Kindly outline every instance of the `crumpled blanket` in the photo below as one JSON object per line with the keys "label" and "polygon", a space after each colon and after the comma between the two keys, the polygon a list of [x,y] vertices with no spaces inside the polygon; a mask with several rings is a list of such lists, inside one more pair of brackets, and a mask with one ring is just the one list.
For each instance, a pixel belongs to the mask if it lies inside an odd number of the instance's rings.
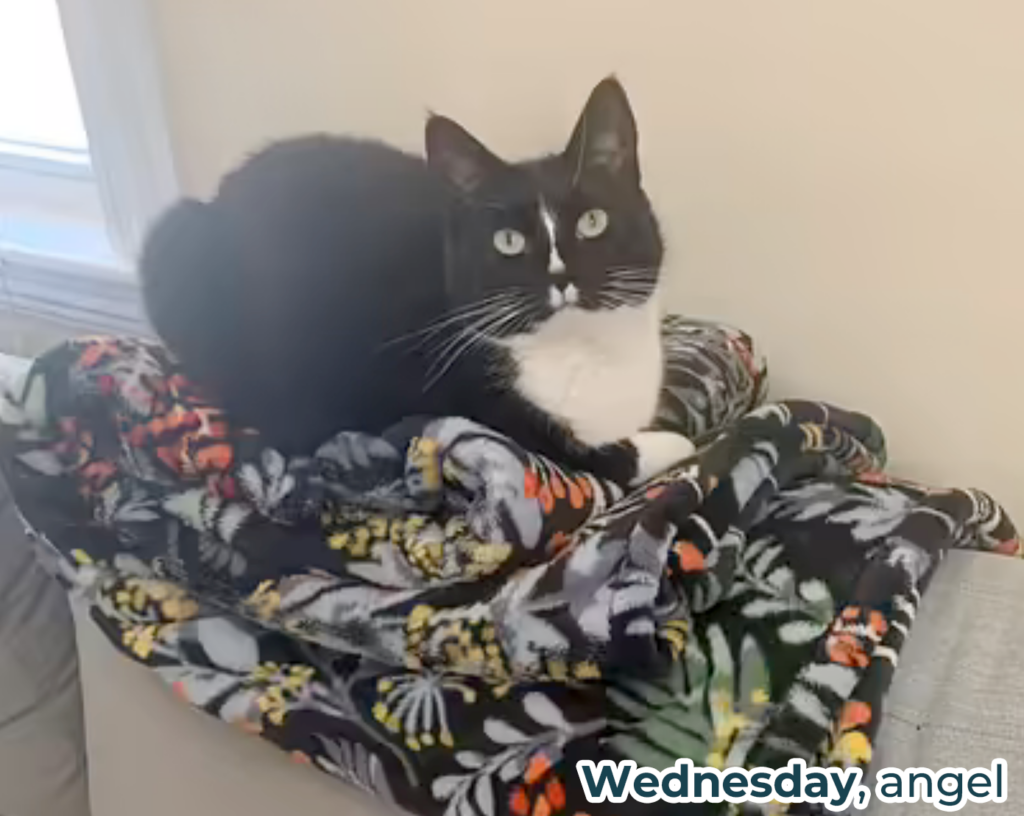
{"label": "crumpled blanket", "polygon": [[779,767],[795,756],[813,765],[869,763],[882,701],[929,576],[947,548],[963,546],[1017,555],[1021,547],[1011,523],[992,498],[972,490],[936,490],[883,476],[884,437],[869,417],[802,400],[762,405],[766,371],[747,336],[724,327],[669,317],[664,326],[668,370],[659,422],[700,442],[698,455],[629,495],[589,474],[569,471],[464,418],[411,419],[380,437],[342,432],[310,458],[286,459],[202,397],[160,346],[139,340],[88,337],[46,353],[0,404],[0,463],[28,525],[52,569],[90,604],[92,619],[123,652],[157,672],[182,699],[407,812],[453,816],[534,816],[674,812],[760,812],[755,805],[588,803],[574,771],[576,760],[627,759],[664,769],[682,757],[707,766]]}

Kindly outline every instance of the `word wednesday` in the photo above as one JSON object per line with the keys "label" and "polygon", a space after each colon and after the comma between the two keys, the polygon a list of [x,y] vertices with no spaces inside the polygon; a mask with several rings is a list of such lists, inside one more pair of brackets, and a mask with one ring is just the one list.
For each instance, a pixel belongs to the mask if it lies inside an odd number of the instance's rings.
{"label": "word wednesday", "polygon": [[[660,801],[675,803],[770,803],[822,803],[828,811],[864,810],[871,801],[872,790],[860,783],[863,773],[861,768],[809,768],[803,760],[793,758],[785,768],[725,769],[694,767],[691,760],[679,759],[673,768],[662,770],[647,767],[637,768],[635,761],[577,761],[576,768],[587,800],[592,803],[608,801],[619,804],[629,798],[645,803]],[[967,802],[1006,802],[1008,779],[1006,760],[996,758],[989,769],[946,768],[939,771],[918,768],[906,769],[885,768],[876,775],[875,795],[884,803],[927,802],[939,810],[948,812],[960,810]]]}

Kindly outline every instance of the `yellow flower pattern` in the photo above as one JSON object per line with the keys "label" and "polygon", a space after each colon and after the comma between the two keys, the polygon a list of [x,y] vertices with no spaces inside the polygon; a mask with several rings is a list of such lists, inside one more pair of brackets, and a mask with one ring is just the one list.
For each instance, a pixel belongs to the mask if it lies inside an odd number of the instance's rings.
{"label": "yellow flower pattern", "polygon": [[425,489],[432,491],[441,489],[442,477],[440,459],[440,443],[435,439],[427,437],[417,437],[411,441],[407,458],[409,465],[416,469],[420,475]]}
{"label": "yellow flower pattern", "polygon": [[282,726],[290,708],[301,700],[315,674],[315,668],[300,664],[280,665],[271,661],[261,664],[252,671],[246,681],[246,685],[259,688],[261,692],[256,701],[256,705],[261,713],[271,725]]}
{"label": "yellow flower pattern", "polygon": [[[494,623],[482,618],[450,618],[427,605],[420,604],[413,608],[406,618],[406,668],[419,670],[433,662],[443,664],[456,673],[482,677],[495,697],[503,697],[512,686],[513,674]],[[546,657],[542,662],[544,669],[538,675],[538,680],[553,680],[558,682],[599,680],[602,675],[599,665],[591,660],[570,662],[558,657]]]}
{"label": "yellow flower pattern", "polygon": [[474,536],[463,518],[453,517],[442,525],[422,514],[412,514],[394,518],[347,510],[323,514],[321,521],[327,533],[327,544],[330,549],[343,553],[353,559],[380,559],[382,546],[396,547],[404,556],[408,564],[426,579],[449,579],[454,573],[466,579],[474,579],[492,574],[502,567],[512,554],[513,547],[505,542],[482,542]]}
{"label": "yellow flower pattern", "polygon": [[268,621],[277,613],[281,605],[280,593],[276,590],[274,582],[268,580],[260,583],[256,590],[245,599],[244,603],[260,620]]}
{"label": "yellow flower pattern", "polygon": [[833,762],[848,766],[865,765],[871,762],[873,753],[871,742],[865,734],[859,731],[852,731],[842,735],[830,753],[828,758]]}
{"label": "yellow flower pattern", "polygon": [[128,578],[123,581],[113,594],[113,599],[118,609],[135,618],[145,617],[154,618],[162,622],[178,622],[194,618],[199,610],[199,605],[186,591],[172,583],[158,580],[135,578]]}
{"label": "yellow flower pattern", "polygon": [[510,671],[493,625],[482,619],[447,618],[428,605],[416,605],[406,619],[406,668],[417,669],[424,667],[428,651],[437,659],[441,659],[457,673],[481,675],[495,685],[503,685],[511,679]]}
{"label": "yellow flower pattern", "polygon": [[736,710],[733,696],[723,692],[712,692],[710,696],[710,704],[713,726],[713,740],[706,761],[707,766],[722,770],[726,765],[726,756],[737,735],[754,724],[754,720],[747,714]]}
{"label": "yellow flower pattern", "polygon": [[133,625],[127,624],[122,631],[122,643],[135,655],[144,660],[149,659],[160,644],[166,643],[168,639],[177,628],[175,624],[160,625],[154,624],[139,624]]}
{"label": "yellow flower pattern", "polygon": [[415,752],[438,745],[452,749],[455,744],[447,713],[446,693],[457,692],[464,704],[471,705],[477,701],[477,691],[465,680],[456,676],[425,673],[389,675],[378,678],[376,689],[378,697],[372,708],[373,718],[392,733],[404,732],[406,746]]}
{"label": "yellow flower pattern", "polygon": [[674,619],[663,622],[658,630],[659,637],[667,643],[673,660],[679,660],[685,649],[689,633],[690,624],[686,619]]}

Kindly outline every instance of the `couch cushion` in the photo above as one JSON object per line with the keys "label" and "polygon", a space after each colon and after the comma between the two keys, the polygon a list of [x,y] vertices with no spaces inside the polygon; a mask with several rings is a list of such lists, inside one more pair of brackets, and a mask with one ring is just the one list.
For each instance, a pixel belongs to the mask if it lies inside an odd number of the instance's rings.
{"label": "couch cushion", "polygon": [[[988,554],[957,551],[949,554],[926,592],[912,634],[904,648],[886,704],[882,726],[876,742],[874,769],[920,767],[938,770],[948,767],[988,768],[996,757],[1007,760],[1010,780],[1006,805],[967,803],[962,813],[991,812],[1021,813],[1024,809],[1024,787],[1019,782],[1024,763],[1024,634],[1024,562]],[[867,813],[882,816],[914,816],[938,813],[932,803],[888,804],[873,802]]]}
{"label": "couch cushion", "polygon": [[0,813],[13,816],[88,816],[82,707],[73,627],[65,594],[58,584],[39,567],[4,484],[0,479]]}

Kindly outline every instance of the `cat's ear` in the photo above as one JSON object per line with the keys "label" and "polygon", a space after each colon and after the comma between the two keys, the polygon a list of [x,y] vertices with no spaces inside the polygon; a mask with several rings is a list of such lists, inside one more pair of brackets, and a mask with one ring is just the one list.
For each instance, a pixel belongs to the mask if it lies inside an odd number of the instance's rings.
{"label": "cat's ear", "polygon": [[428,164],[439,172],[463,195],[471,197],[477,192],[487,177],[504,164],[474,137],[453,120],[437,115],[431,115],[426,126],[426,151]]}
{"label": "cat's ear", "polygon": [[639,186],[640,179],[637,126],[625,90],[615,77],[607,77],[593,90],[577,123],[565,152],[574,170],[574,179],[591,172],[607,174],[619,181]]}

